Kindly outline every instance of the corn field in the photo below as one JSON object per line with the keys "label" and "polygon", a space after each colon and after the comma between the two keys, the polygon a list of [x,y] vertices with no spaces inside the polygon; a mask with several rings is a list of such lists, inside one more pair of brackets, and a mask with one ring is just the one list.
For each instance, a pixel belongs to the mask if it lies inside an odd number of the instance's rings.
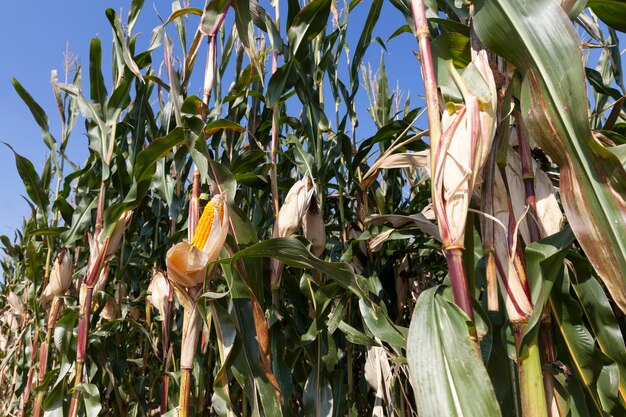
{"label": "corn field", "polygon": [[[32,211],[13,236],[1,236],[3,278],[0,282],[0,416],[311,416],[626,417],[626,112],[620,44],[626,30],[626,3],[620,0],[379,0],[359,1],[311,0],[172,2],[171,14],[149,33],[135,33],[135,24],[153,10],[141,0],[132,0],[123,14],[108,8],[102,17],[111,23],[111,36],[92,39],[85,69],[77,62],[50,78],[58,109],[44,109],[18,80],[13,78],[13,87],[31,113],[49,153],[40,168],[5,144],[2,152],[12,152]],[[385,29],[390,38],[413,37],[414,50],[393,50],[413,65],[414,85],[395,85],[385,70],[385,53],[374,69],[363,59],[372,44],[385,50],[385,41],[374,35],[383,8],[394,8],[407,19]],[[79,136],[89,147],[86,161],[72,161],[66,149]],[[60,117],[61,131],[50,131],[49,117]],[[112,42],[112,57],[103,57],[102,42]],[[407,93],[420,85],[425,96]],[[366,119],[375,129],[358,129]],[[363,91],[370,103],[356,103]],[[352,18],[357,7],[365,18]]]}

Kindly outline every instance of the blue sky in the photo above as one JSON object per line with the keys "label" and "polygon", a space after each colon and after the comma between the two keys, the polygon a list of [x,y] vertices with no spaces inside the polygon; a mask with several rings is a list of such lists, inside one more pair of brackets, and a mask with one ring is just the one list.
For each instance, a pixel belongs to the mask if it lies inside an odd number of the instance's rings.
{"label": "blue sky", "polygon": [[[11,81],[14,76],[23,85],[48,114],[51,130],[56,137],[60,137],[60,124],[50,82],[50,71],[58,69],[59,79],[63,81],[65,52],[67,45],[83,67],[83,86],[88,92],[89,43],[93,37],[99,37],[103,47],[103,70],[110,66],[111,29],[103,11],[110,7],[126,16],[130,0],[102,1],[57,0],[48,2],[7,2],[3,7],[5,20],[0,27],[0,48],[4,61],[0,68],[0,141],[9,143],[16,151],[30,160],[39,172],[45,161],[47,150],[41,138],[40,130],[26,106],[14,91]],[[30,210],[23,198],[25,189],[16,171],[13,153],[5,145],[0,145],[0,186],[3,194],[0,203],[0,235],[4,234],[12,238],[15,229],[20,227],[23,216],[29,215]],[[411,90],[412,106],[423,105],[414,92],[421,88],[419,65],[412,52],[417,49],[415,40],[408,33],[390,41],[385,54],[389,81],[392,89],[400,81],[403,91]],[[141,32],[139,45],[147,45],[151,31],[159,22],[157,11],[164,19],[169,16],[171,2],[146,2],[134,32]],[[404,18],[387,2],[374,35],[386,39],[405,22]],[[74,162],[82,164],[87,155],[87,140],[84,134],[84,123],[79,119],[70,140],[67,153]],[[362,27],[371,3],[366,1],[357,6],[350,17],[351,24]],[[363,61],[377,68],[382,48],[374,42]],[[360,138],[367,137],[371,126],[363,112],[361,118]],[[352,27],[352,54],[360,32]],[[162,48],[153,54],[153,61],[161,61]],[[193,1],[191,6],[202,7],[203,2]],[[367,99],[363,94],[359,102],[367,106]],[[199,60],[203,66],[204,55],[202,51]],[[195,88],[200,89],[199,81]]]}

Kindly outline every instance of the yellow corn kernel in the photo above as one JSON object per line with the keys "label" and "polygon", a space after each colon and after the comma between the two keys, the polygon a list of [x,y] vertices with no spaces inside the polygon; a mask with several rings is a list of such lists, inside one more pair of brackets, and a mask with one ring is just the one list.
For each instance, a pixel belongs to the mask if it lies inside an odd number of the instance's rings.
{"label": "yellow corn kernel", "polygon": [[215,208],[217,208],[220,218],[220,222],[223,218],[223,202],[218,200],[217,198],[213,198],[206,206],[203,211],[202,215],[199,220],[194,235],[192,245],[201,250],[203,249],[210,234],[214,219]]}

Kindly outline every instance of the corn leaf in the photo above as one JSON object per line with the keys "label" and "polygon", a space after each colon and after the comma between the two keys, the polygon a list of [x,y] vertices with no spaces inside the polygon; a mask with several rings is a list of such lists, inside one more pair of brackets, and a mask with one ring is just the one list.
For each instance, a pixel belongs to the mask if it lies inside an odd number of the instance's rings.
{"label": "corn leaf", "polygon": [[459,308],[443,296],[444,287],[439,286],[423,292],[418,299],[411,322],[407,343],[407,355],[415,392],[418,414],[422,417],[449,416],[462,416],[466,417],[479,416],[502,416],[490,379],[481,358],[475,348],[468,331],[467,318]]}
{"label": "corn leaf", "polygon": [[598,17],[610,27],[619,31],[626,32],[626,21],[623,16],[626,16],[626,1],[622,0],[590,0],[587,5]]}

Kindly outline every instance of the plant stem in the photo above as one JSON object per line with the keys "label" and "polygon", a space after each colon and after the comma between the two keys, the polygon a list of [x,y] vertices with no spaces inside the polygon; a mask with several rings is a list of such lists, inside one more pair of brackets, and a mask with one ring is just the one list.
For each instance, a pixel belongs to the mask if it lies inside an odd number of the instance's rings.
{"label": "plant stem", "polygon": [[[494,237],[494,230],[495,224],[492,222],[482,222],[481,223],[483,252],[486,258],[486,280],[488,311],[498,311],[499,306],[496,259]],[[481,211],[490,215],[494,214],[494,180],[496,161],[497,146],[493,145],[491,149],[486,163],[483,169],[483,174],[484,182],[482,187],[481,206]],[[496,133],[496,144],[500,136]]]}
{"label": "plant stem", "polygon": [[[272,135],[270,151],[270,177],[272,200],[273,206],[274,228],[276,227],[278,214],[280,208],[278,194],[277,154],[279,145],[278,142],[280,126],[280,103],[275,103],[272,109]],[[271,262],[270,274],[271,274],[270,281],[272,284],[272,302],[275,311],[279,311],[280,299],[280,283],[282,272],[282,265],[279,265],[279,261],[272,259]],[[278,64],[278,51],[274,50],[272,57],[272,75],[276,72]],[[280,28],[279,22],[280,14],[278,1],[275,2],[275,14],[277,27]]]}
{"label": "plant stem", "polygon": [[449,270],[455,302],[468,316],[473,323],[474,320],[474,316],[469,289],[467,282],[467,276],[463,260],[463,251],[460,249],[446,249],[444,252],[448,264]]}
{"label": "plant stem", "polygon": [[[74,386],[74,388],[78,387],[82,382],[82,368],[83,368],[86,355],[86,350],[88,333],[93,291],[93,284],[89,285],[83,283],[86,288],[85,302],[82,308],[79,320],[77,342],[76,365],[76,376]],[[71,402],[70,410],[76,413],[77,411],[76,407],[80,397],[79,391],[75,390]],[[73,417],[77,414],[70,413],[70,417]]]}
{"label": "plant stem", "polygon": [[537,242],[540,238],[540,233],[538,225],[538,215],[536,202],[535,185],[535,179],[530,152],[530,145],[523,127],[523,123],[520,113],[516,112],[518,147],[521,164],[522,177],[524,184],[527,204],[529,205],[529,210],[530,218],[528,222],[531,240]]}
{"label": "plant stem", "polygon": [[548,413],[543,381],[538,340],[535,338],[528,343],[526,355],[520,355],[521,351],[522,340],[528,323],[514,323],[513,326],[514,335],[518,357],[518,373],[520,389],[520,395],[522,406],[522,413],[523,417],[548,417]]}
{"label": "plant stem", "polygon": [[[62,303],[61,299],[58,297],[54,297],[52,303],[48,320],[46,338],[40,349],[39,377],[38,378],[38,388],[42,385],[47,371],[48,351],[50,344],[53,331],[57,320],[57,316]],[[45,392],[41,388],[37,396],[33,411],[33,417],[40,417]]]}
{"label": "plant stem", "polygon": [[[70,405],[69,413],[69,417],[76,417],[78,409],[78,404],[79,396],[76,390],[72,397]],[[76,362],[76,374],[75,378],[74,387],[76,387],[81,384],[82,379],[83,365],[85,364],[82,362]],[[79,329],[80,332],[80,326]]]}
{"label": "plant stem", "polygon": [[183,368],[181,371],[181,376],[180,393],[179,402],[178,417],[188,417],[189,413],[189,403],[191,383],[191,369]]}
{"label": "plant stem", "polygon": [[424,81],[424,85],[428,114],[428,119],[430,135],[430,143],[431,149],[437,149],[439,139],[441,135],[440,113],[439,108],[437,86],[430,44],[428,24],[425,12],[425,7],[424,0],[411,0],[412,12],[415,24],[415,31],[418,43],[422,73]]}
{"label": "plant stem", "polygon": [[186,417],[189,415],[191,372],[192,369],[200,331],[201,321],[200,315],[195,300],[194,302],[186,308],[184,312],[181,347],[181,383],[179,397],[179,417]]}

